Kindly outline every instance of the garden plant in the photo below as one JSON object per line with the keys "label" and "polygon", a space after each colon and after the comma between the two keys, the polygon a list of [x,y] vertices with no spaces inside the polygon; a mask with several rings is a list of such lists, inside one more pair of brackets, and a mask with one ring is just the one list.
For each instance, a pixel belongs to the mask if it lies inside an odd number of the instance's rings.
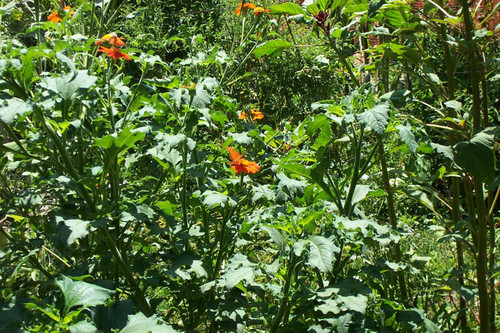
{"label": "garden plant", "polygon": [[0,0],[0,332],[495,332],[500,329],[500,59],[500,2],[496,0],[371,0],[239,1],[233,0],[60,0]]}

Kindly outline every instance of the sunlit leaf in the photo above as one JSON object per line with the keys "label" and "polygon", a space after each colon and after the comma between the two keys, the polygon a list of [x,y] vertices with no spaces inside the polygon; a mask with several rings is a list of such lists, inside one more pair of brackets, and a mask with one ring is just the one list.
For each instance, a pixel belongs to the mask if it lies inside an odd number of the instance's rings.
{"label": "sunlit leaf", "polygon": [[279,14],[294,15],[298,15],[302,14],[303,15],[307,15],[307,13],[298,5],[294,3],[284,3],[277,5],[273,5],[269,7],[271,14]]}
{"label": "sunlit leaf", "polygon": [[493,152],[494,138],[494,128],[487,128],[474,136],[470,141],[457,143],[454,147],[454,151],[455,155],[454,159],[455,163],[467,172],[475,176],[482,181],[488,184],[494,181],[495,175],[495,157]]}
{"label": "sunlit leaf", "polygon": [[261,58],[263,56],[276,56],[280,54],[285,48],[289,48],[295,46],[291,43],[283,40],[271,40],[261,44],[255,48],[253,52],[256,57],[257,58]]}
{"label": "sunlit leaf", "polygon": [[139,312],[139,313],[133,315],[129,315],[127,325],[123,329],[118,332],[123,333],[135,333],[139,332],[158,333],[173,333],[177,332],[170,326],[166,324],[160,319],[155,315],[150,317],[146,317],[143,313]]}
{"label": "sunlit leaf", "polygon": [[331,272],[334,258],[334,253],[337,253],[341,250],[336,246],[334,245],[332,241],[324,237],[320,236],[312,236],[308,238],[309,246],[308,264],[319,269],[324,272]]}
{"label": "sunlit leaf", "polygon": [[418,147],[418,143],[416,142],[415,137],[411,130],[410,126],[399,125],[395,127],[399,132],[400,139],[406,144],[411,153],[415,153]]}
{"label": "sunlit leaf", "polygon": [[113,291],[102,287],[81,281],[75,281],[63,275],[61,280],[56,281],[56,285],[61,289],[65,300],[65,309],[68,310],[76,306],[90,307],[106,303]]}
{"label": "sunlit leaf", "polygon": [[388,123],[389,115],[388,116],[389,105],[385,103],[377,105],[376,106],[358,115],[358,120],[362,122],[369,127],[375,132],[379,135],[381,135],[384,133]]}
{"label": "sunlit leaf", "polygon": [[29,113],[33,110],[33,106],[31,102],[26,102],[18,98],[5,95],[1,94],[0,96],[3,100],[3,103],[0,103],[0,119],[4,122],[9,125],[11,124],[19,118]]}
{"label": "sunlit leaf", "polygon": [[284,251],[286,246],[286,240],[276,228],[266,226],[262,226],[261,229],[267,232],[271,238],[276,244],[278,248],[279,251]]}

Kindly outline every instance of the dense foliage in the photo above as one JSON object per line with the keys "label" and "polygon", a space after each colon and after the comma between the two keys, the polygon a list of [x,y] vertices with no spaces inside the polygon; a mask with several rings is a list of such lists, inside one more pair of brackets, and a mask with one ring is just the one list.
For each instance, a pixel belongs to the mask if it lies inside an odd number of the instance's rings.
{"label": "dense foliage", "polygon": [[349,0],[263,1],[258,3],[217,0],[206,1],[78,0],[68,3],[46,0],[0,1],[0,331],[59,332],[236,332],[253,331],[286,332],[493,332],[499,327],[500,245],[499,98],[499,27],[491,24],[498,16],[500,5],[493,0],[479,6],[462,0],[453,9],[443,1]]}

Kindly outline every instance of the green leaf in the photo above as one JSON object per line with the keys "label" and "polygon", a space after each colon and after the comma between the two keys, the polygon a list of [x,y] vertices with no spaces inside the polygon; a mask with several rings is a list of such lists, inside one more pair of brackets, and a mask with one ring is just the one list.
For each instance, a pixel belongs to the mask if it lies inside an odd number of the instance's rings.
{"label": "green leaf", "polygon": [[15,8],[17,3],[18,2],[14,0],[14,1],[9,2],[9,3],[2,7],[0,7],[0,14],[3,15],[10,15]]}
{"label": "green leaf", "polygon": [[135,333],[139,332],[158,333],[173,333],[177,332],[170,326],[166,324],[160,319],[155,315],[147,318],[144,314],[140,312],[134,315],[129,315],[127,325],[123,329],[118,332],[123,333]]}
{"label": "green leaf", "polygon": [[453,160],[454,158],[452,147],[439,144],[435,143],[431,143],[431,148],[433,149],[439,154],[448,159]]}
{"label": "green leaf", "polygon": [[61,216],[56,216],[55,219],[56,223],[58,223],[58,235],[61,240],[67,244],[65,245],[70,245],[74,243],[78,239],[82,238],[88,235],[89,233],[88,227],[91,221],[87,221],[79,219],[66,219]]}
{"label": "green leaf", "polygon": [[382,103],[362,113],[356,118],[360,121],[372,129],[376,134],[381,135],[384,133],[387,126],[389,117],[388,115],[389,105],[386,103]]}
{"label": "green leaf", "polygon": [[246,281],[253,284],[257,266],[256,264],[249,261],[246,256],[238,252],[227,264],[227,272],[223,276],[226,288],[228,289],[232,289],[242,281]]}
{"label": "green leaf", "polygon": [[273,5],[269,7],[271,15],[272,14],[276,14],[281,15],[281,14],[292,15],[302,15],[306,16],[307,14],[298,4],[292,3],[285,3],[277,5]]}
{"label": "green leaf", "polygon": [[[196,84],[196,93],[193,97],[191,104],[194,107],[201,108],[205,108],[210,105],[213,98],[212,94],[218,85],[217,79],[213,78],[204,78]],[[184,104],[189,104],[188,102]]]}
{"label": "green leaf", "polygon": [[231,136],[236,143],[242,144],[251,145],[253,141],[252,142],[252,138],[248,136],[247,132],[243,132],[245,133],[232,133]]}
{"label": "green leaf", "polygon": [[253,52],[254,54],[257,58],[261,58],[263,56],[276,56],[280,54],[285,48],[289,48],[295,46],[291,43],[283,40],[271,40],[261,44],[258,47],[257,46]]}
{"label": "green leaf", "polygon": [[351,202],[353,205],[365,199],[369,192],[370,194],[371,190],[370,186],[366,185],[356,185]]}
{"label": "green leaf", "polygon": [[119,134],[115,133],[96,139],[94,143],[94,146],[105,148],[107,149],[113,147],[118,151],[127,150],[133,147],[135,143],[144,139],[146,134],[138,131],[132,131],[128,128],[124,128]]}
{"label": "green leaf", "polygon": [[407,98],[410,94],[410,90],[395,90],[380,96],[380,99],[389,99],[393,103],[395,107],[401,107],[405,105],[405,102]]}
{"label": "green leaf", "polygon": [[399,125],[395,127],[399,132],[400,139],[405,143],[412,154],[416,152],[418,145],[412,132],[410,126]]}
{"label": "green leaf", "polygon": [[56,93],[60,95],[63,99],[68,100],[74,100],[77,96],[77,92],[85,93],[93,86],[94,86],[98,77],[89,75],[87,70],[79,70],[60,77],[51,77],[43,79],[40,84],[41,87],[47,89]]}
{"label": "green leaf", "polygon": [[191,280],[195,276],[196,278],[207,277],[208,275],[206,271],[203,266],[203,262],[196,256],[191,254],[186,253],[181,256],[177,258],[170,268],[166,272],[166,274],[171,275],[175,275],[179,277],[184,280]]}
{"label": "green leaf", "polygon": [[312,236],[308,238],[309,246],[308,264],[319,269],[324,272],[331,272],[332,268],[332,263],[334,259],[334,253],[337,253],[341,250],[336,246],[334,245],[332,241],[322,236]]}
{"label": "green leaf", "polygon": [[262,226],[261,229],[262,230],[266,231],[274,242],[275,242],[277,246],[279,251],[284,251],[286,247],[286,241],[285,239],[277,229],[272,227],[273,226],[267,227],[269,226]]}
{"label": "green leaf", "polygon": [[490,127],[478,133],[468,142],[460,142],[454,146],[454,162],[465,171],[473,175],[488,185],[493,182],[495,177],[495,158],[493,150],[494,140],[494,128]]}
{"label": "green leaf", "polygon": [[267,184],[265,185],[254,185],[252,189],[253,196],[252,197],[252,202],[255,202],[262,198],[264,198],[270,201],[274,201],[276,198],[276,194],[271,187],[271,185]]}
{"label": "green leaf", "polygon": [[207,205],[210,209],[217,205],[224,207],[227,205],[231,206],[235,206],[237,204],[236,203],[233,199],[226,195],[222,193],[211,190],[208,190],[203,193],[204,201],[203,199],[203,204]]}
{"label": "green leaf", "polygon": [[0,104],[0,119],[4,122],[9,125],[13,123],[17,119],[32,111],[33,110],[33,106],[31,102],[26,102],[18,98],[9,96],[2,94],[0,97],[3,101]]}
{"label": "green leaf", "polygon": [[93,333],[97,332],[97,328],[94,325],[94,324],[86,320],[83,320],[73,325],[69,326],[69,329],[71,333]]}
{"label": "green leaf", "polygon": [[76,306],[90,307],[106,303],[109,297],[114,291],[81,281],[75,281],[63,275],[61,280],[56,281],[56,285],[61,289],[65,300],[65,307],[66,311]]}

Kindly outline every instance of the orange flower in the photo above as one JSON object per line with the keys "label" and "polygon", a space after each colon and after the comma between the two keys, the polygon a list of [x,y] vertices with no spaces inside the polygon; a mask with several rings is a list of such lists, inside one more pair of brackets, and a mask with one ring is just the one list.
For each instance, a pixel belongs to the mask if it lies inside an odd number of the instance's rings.
{"label": "orange flower", "polygon": [[[51,13],[47,18],[50,22],[62,22],[62,18],[59,13],[58,11],[55,11]],[[75,11],[70,9],[72,8],[70,6],[66,6],[62,9],[65,11],[70,13],[69,14],[68,17],[71,18]]]}
{"label": "orange flower", "polygon": [[[252,109],[250,109],[251,117],[252,115],[252,120],[264,119],[264,114],[260,111],[256,111]],[[249,119],[249,118],[248,114],[244,111],[242,111],[239,117],[239,119]]]}
{"label": "orange flower", "polygon": [[96,42],[95,41],[95,45],[100,45],[103,43],[108,43],[112,45],[117,47],[121,47],[125,46],[124,38],[123,37],[119,37],[113,34],[105,34],[101,39]]}
{"label": "orange flower", "polygon": [[75,11],[73,10],[71,10],[71,6],[65,6],[63,9],[64,11],[69,12],[69,16],[67,17],[71,18]]}
{"label": "orange flower", "polygon": [[194,82],[191,82],[189,87],[183,84],[181,84],[181,87],[187,89],[191,90],[195,89],[196,85]]}
{"label": "orange flower", "polygon": [[245,111],[242,111],[239,116],[239,119],[244,120],[242,119],[247,119],[249,118]]}
{"label": "orange flower", "polygon": [[254,4],[250,3],[245,3],[242,9],[242,3],[239,3],[239,5],[238,9],[235,10],[236,15],[238,16],[241,14],[245,15],[247,11],[251,9],[255,9],[256,7]]}
{"label": "orange flower", "polygon": [[115,60],[119,58],[122,58],[126,60],[131,60],[130,56],[128,54],[124,53],[122,53],[120,49],[113,46],[111,48],[107,48],[102,46],[98,49],[98,52],[104,52],[106,53],[108,57],[113,57],[114,61]]}
{"label": "orange flower", "polygon": [[255,120],[262,119],[264,118],[264,114],[260,111],[256,111],[252,109],[249,111],[251,111],[252,119]]}
{"label": "orange flower", "polygon": [[247,160],[243,158],[244,154],[240,154],[234,149],[230,147],[226,147],[227,151],[228,149],[230,159],[233,161],[229,162],[229,165],[230,163],[232,169],[234,169],[236,173],[238,173],[243,172],[247,174],[251,173],[255,173],[259,171],[260,170],[260,166],[254,162],[252,161]]}
{"label": "orange flower", "polygon": [[58,11],[55,11],[51,13],[47,18],[50,22],[62,22],[62,18],[59,15]]}
{"label": "orange flower", "polygon": [[270,11],[269,9],[265,9],[262,7],[256,7],[254,10],[254,15],[258,16],[259,14],[264,13],[269,13]]}

